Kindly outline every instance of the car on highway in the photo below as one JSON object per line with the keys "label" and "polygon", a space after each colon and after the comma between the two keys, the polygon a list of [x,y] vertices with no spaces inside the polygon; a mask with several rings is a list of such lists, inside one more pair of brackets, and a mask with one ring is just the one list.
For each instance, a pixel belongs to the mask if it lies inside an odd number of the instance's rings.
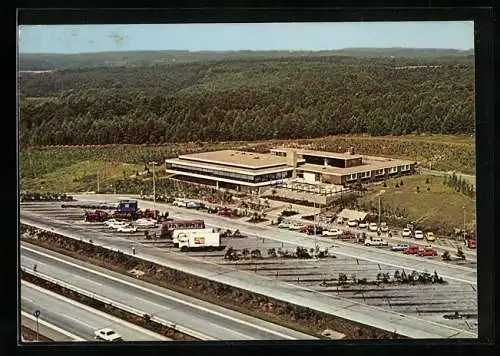
{"label": "car on highway", "polygon": [[343,233],[343,231],[339,229],[333,228],[334,229],[324,230],[322,233],[323,236],[334,237],[338,237],[342,235]]}
{"label": "car on highway", "polygon": [[110,328],[105,328],[94,331],[94,335],[95,339],[99,340],[110,341],[123,341],[122,336]]}
{"label": "car on highway", "polygon": [[402,252],[405,254],[418,254],[418,253],[420,249],[420,247],[418,246],[410,246]]}
{"label": "car on highway", "polygon": [[428,242],[429,241],[435,241],[436,239],[436,238],[433,232],[427,232],[425,235],[425,236]]}
{"label": "car on highway", "polygon": [[438,253],[437,252],[434,248],[430,247],[425,247],[421,249],[419,249],[418,254],[418,256],[437,256]]}
{"label": "car on highway", "polygon": [[291,223],[288,228],[290,230],[301,230],[302,226],[301,224],[293,223]]}
{"label": "car on highway", "polygon": [[411,230],[408,228],[404,228],[402,231],[401,235],[403,236],[401,237],[411,237],[412,235]]}
{"label": "car on highway", "polygon": [[408,244],[396,244],[398,245],[393,245],[391,248],[392,251],[403,251],[410,247]]}
{"label": "car on highway", "polygon": [[378,229],[378,225],[375,223],[370,223],[368,227],[370,231],[376,232]]}
{"label": "car on highway", "polygon": [[348,219],[347,225],[351,227],[356,227],[358,226],[358,222],[356,220],[352,219],[350,219],[349,221]]}
{"label": "car on highway", "polygon": [[368,227],[368,223],[364,222],[360,222],[358,225],[359,228],[366,228]]}
{"label": "car on highway", "polygon": [[118,223],[121,223],[122,221],[115,219],[111,219],[104,221],[104,224],[108,226]]}
{"label": "car on highway", "polygon": [[380,224],[380,228],[381,232],[385,232],[383,233],[389,232],[389,228],[385,222],[383,222]]}
{"label": "car on highway", "polygon": [[116,231],[119,232],[123,232],[128,233],[133,232],[137,232],[137,227],[130,225],[127,225],[123,226],[117,226]]}
{"label": "car on highway", "polygon": [[278,228],[287,228],[287,229],[289,228],[291,224],[289,222],[283,221],[278,224]]}
{"label": "car on highway", "polygon": [[424,234],[422,230],[415,230],[414,234],[414,238],[417,239],[424,239]]}

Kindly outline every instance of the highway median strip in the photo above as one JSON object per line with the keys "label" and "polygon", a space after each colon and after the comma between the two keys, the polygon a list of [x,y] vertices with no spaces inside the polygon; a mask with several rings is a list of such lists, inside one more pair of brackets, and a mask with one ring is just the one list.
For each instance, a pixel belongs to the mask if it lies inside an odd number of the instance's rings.
{"label": "highway median strip", "polygon": [[45,278],[34,273],[29,272],[22,269],[20,272],[21,279],[25,281],[56,293],[70,299],[121,319],[176,341],[197,341],[198,339],[175,328],[164,324],[156,320],[151,316],[146,314],[140,315],[140,313],[128,311],[119,306],[104,302],[102,298],[88,296],[73,289],[70,289],[62,285],[63,282],[50,281]]}
{"label": "highway median strip", "polygon": [[345,335],[345,339],[400,339],[405,337],[398,334],[355,322],[305,307],[296,305],[197,276],[153,263],[118,251],[114,251],[86,242],[77,240],[45,230],[36,228],[25,224],[21,224],[21,240],[43,247],[70,257],[118,272],[125,275],[130,275],[131,269],[144,272],[139,278],[144,281],[202,300],[279,325],[321,338],[328,338],[321,334],[327,329],[334,330]]}

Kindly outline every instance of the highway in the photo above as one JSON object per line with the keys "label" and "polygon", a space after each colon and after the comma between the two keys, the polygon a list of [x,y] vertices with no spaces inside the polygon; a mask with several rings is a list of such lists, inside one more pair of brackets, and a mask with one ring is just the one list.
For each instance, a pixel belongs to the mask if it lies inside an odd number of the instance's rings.
{"label": "highway", "polygon": [[[445,278],[474,285],[477,285],[477,270],[471,267],[459,266],[440,261],[389,251],[357,245],[351,243],[319,236],[315,237],[294,231],[282,230],[266,226],[259,226],[239,220],[234,220],[194,210],[189,210],[157,203],[156,207],[162,210],[167,210],[175,217],[183,219],[204,219],[207,227],[222,227],[233,231],[237,229],[243,234],[292,244],[309,248],[314,248],[316,242],[321,248],[328,248],[335,244],[335,254],[355,258],[386,265],[401,269],[432,272],[437,271],[439,275]],[[90,200],[94,199],[98,201],[105,200],[111,203],[128,197],[105,196],[75,196],[75,199]],[[154,203],[140,200],[140,207],[145,208],[154,208]],[[21,211],[21,218],[25,216]],[[35,218],[39,222],[43,221],[39,219]]]}
{"label": "highway", "polygon": [[119,303],[142,311],[150,315],[193,330],[202,335],[203,339],[210,340],[269,340],[292,339],[314,339],[314,337],[251,317],[211,304],[129,277],[93,266],[49,251],[34,247],[27,247],[23,243],[21,251],[21,266],[31,269],[33,265],[37,263],[37,272],[70,284],[74,286],[107,298],[115,303]]}
{"label": "highway", "polygon": [[[370,306],[333,295],[320,292],[292,284],[242,271],[238,271],[226,266],[207,263],[195,258],[174,252],[170,252],[153,246],[135,245],[138,257],[163,265],[202,277],[265,295],[274,298],[305,306],[334,315],[393,332],[413,338],[476,338],[477,334],[431,321],[386,310],[382,308]],[[127,254],[131,254],[131,242],[113,235],[96,233],[88,228],[56,220],[47,220],[34,214],[21,211],[21,221],[43,228],[52,229],[56,232],[78,240],[92,238],[94,243],[111,249],[118,249]],[[225,224],[235,222],[218,217],[213,218],[222,220]],[[269,229],[254,227],[269,233]],[[270,230],[276,233],[276,228]],[[115,197],[114,201],[122,197]],[[102,196],[96,199],[103,200]],[[307,240],[307,236],[301,235]],[[341,249],[337,248],[335,253]],[[367,251],[371,249],[362,249]]]}
{"label": "highway", "polygon": [[31,314],[36,310],[40,311],[39,321],[47,322],[79,338],[80,341],[89,341],[94,340],[94,331],[101,328],[110,327],[118,333],[122,335],[124,341],[169,341],[170,339],[112,316],[71,300],[27,282],[21,280],[21,310],[27,313]]}

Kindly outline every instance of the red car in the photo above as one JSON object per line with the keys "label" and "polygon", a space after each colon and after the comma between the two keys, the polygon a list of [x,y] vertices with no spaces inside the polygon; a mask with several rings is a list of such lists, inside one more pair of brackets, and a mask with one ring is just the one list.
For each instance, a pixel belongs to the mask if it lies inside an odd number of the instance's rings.
{"label": "red car", "polygon": [[418,254],[420,249],[419,246],[410,246],[404,250],[403,253],[406,254]]}
{"label": "red car", "polygon": [[418,254],[418,256],[437,256],[437,252],[434,248],[430,247],[426,247],[422,249],[419,249]]}

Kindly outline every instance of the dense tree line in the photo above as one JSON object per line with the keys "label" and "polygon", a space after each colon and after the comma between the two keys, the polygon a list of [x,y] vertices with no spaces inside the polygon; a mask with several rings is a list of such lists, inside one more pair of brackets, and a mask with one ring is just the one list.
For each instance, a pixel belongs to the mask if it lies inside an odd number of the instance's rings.
{"label": "dense tree line", "polygon": [[448,63],[441,63],[438,67],[406,68],[399,63],[383,63],[376,59],[355,59],[356,63],[346,61],[345,57],[304,58],[248,60],[229,60],[129,68],[101,68],[58,71],[53,73],[21,75],[21,145],[139,143],[306,138],[349,133],[368,133],[372,135],[398,135],[416,132],[453,134],[474,132],[474,70],[472,65]]}

